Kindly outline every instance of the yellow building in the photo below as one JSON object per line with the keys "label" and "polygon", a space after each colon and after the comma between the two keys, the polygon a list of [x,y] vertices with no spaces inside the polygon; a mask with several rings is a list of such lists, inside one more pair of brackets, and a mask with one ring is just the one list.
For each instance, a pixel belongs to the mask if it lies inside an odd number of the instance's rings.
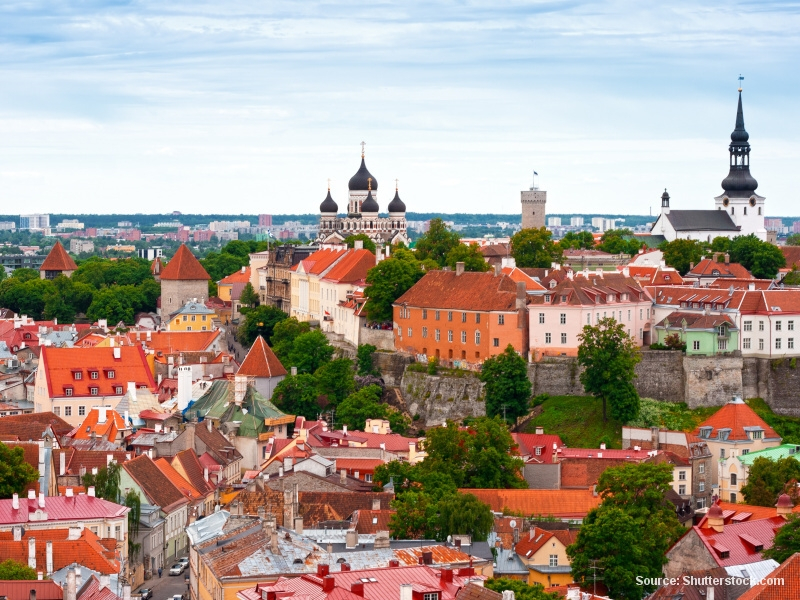
{"label": "yellow building", "polygon": [[292,267],[290,278],[291,294],[291,315],[299,321],[322,321],[320,306],[321,301],[320,290],[320,281],[346,253],[346,246],[341,249],[324,249],[316,252]]}
{"label": "yellow building", "polygon": [[211,331],[214,327],[214,321],[218,319],[217,313],[200,302],[191,300],[177,311],[171,314],[167,325],[167,331]]}
{"label": "yellow building", "polygon": [[515,546],[515,550],[519,558],[528,569],[528,585],[537,583],[547,587],[572,583],[571,564],[566,552],[566,547],[574,542],[578,530],[563,530],[549,531],[533,526],[527,533],[523,532],[520,540]]}

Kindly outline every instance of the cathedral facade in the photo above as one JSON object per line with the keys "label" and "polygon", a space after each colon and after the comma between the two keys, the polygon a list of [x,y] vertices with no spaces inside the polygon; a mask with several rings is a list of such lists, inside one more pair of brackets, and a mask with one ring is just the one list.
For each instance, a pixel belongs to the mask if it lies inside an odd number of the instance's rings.
{"label": "cathedral facade", "polygon": [[650,232],[655,235],[663,235],[668,242],[677,239],[688,239],[711,242],[714,237],[733,237],[753,234],[762,240],[767,240],[767,232],[765,226],[765,198],[756,193],[758,183],[750,172],[750,152],[749,135],[745,128],[742,104],[742,92],[740,88],[735,126],[729,146],[729,173],[722,182],[723,193],[714,198],[714,210],[671,210],[670,205],[670,198],[666,190],[662,193],[661,213]]}
{"label": "cathedral facade", "polygon": [[341,243],[351,235],[364,234],[378,244],[396,244],[401,242],[408,246],[409,240],[407,235],[406,208],[396,188],[394,197],[387,207],[388,217],[379,216],[378,191],[378,182],[366,168],[364,152],[362,147],[361,164],[356,174],[349,180],[347,211],[345,216],[340,215],[338,205],[332,197],[330,187],[326,197],[320,206],[320,215],[319,232],[316,243]]}

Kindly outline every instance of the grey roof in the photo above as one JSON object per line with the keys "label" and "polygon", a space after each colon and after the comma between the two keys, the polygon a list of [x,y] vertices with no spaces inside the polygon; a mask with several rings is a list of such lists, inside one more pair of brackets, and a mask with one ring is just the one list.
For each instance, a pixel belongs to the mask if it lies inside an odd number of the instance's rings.
{"label": "grey roof", "polygon": [[204,518],[193,523],[185,528],[187,534],[192,545],[200,543],[221,534],[225,525],[230,517],[230,513],[225,510],[219,510]]}
{"label": "grey roof", "polygon": [[547,574],[563,574],[571,572],[571,565],[563,565],[552,567],[548,565],[528,565],[528,569],[536,571],[540,573]]}
{"label": "grey roof", "polygon": [[768,577],[776,569],[780,566],[776,561],[770,559],[748,564],[725,567],[726,572],[733,577],[750,578],[752,587],[759,581]]}
{"label": "grey roof", "polygon": [[739,231],[739,227],[735,225],[727,212],[722,210],[672,210],[666,215],[676,232],[677,231],[690,231],[697,230],[720,231]]}
{"label": "grey roof", "polygon": [[497,554],[493,570],[496,576],[510,575],[514,574],[527,576],[528,568],[522,561],[514,550],[500,547],[496,548]]}

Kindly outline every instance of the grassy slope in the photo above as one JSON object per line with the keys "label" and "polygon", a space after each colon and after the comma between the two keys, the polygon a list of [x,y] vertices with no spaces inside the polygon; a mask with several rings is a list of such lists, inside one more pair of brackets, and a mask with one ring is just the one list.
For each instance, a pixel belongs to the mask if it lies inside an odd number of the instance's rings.
{"label": "grassy slope", "polygon": [[783,443],[787,443],[800,444],[800,418],[788,417],[773,413],[765,401],[760,398],[746,399],[746,403],[769,425],[783,438]]}

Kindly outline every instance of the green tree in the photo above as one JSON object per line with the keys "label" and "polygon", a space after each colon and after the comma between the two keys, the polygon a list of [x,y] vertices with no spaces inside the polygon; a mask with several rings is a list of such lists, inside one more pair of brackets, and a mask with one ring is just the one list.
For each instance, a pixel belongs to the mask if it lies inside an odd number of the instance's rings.
{"label": "green tree", "polygon": [[682,275],[686,274],[690,269],[690,265],[699,263],[706,253],[706,249],[703,244],[698,241],[685,239],[677,239],[670,242],[664,242],[658,247],[662,250],[665,263],[674,268]]}
{"label": "green tree", "polygon": [[105,319],[110,323],[116,323],[121,321],[128,324],[133,323],[135,310],[132,304],[133,299],[121,285],[109,288],[104,288],[98,291],[94,294],[92,302],[87,311],[87,317],[92,320]]}
{"label": "green tree", "polygon": [[619,254],[624,253],[633,255],[637,253],[642,244],[632,237],[634,233],[629,229],[613,229],[605,232],[601,238],[598,248],[602,251],[614,254]]}
{"label": "green tree", "polygon": [[310,326],[308,322],[299,322],[294,316],[275,323],[270,342],[271,346],[281,362],[285,364],[296,338],[300,335],[310,331]]}
{"label": "green tree", "polygon": [[586,231],[575,232],[571,231],[566,233],[558,243],[561,249],[591,249],[595,247],[594,237],[591,232]]}
{"label": "green tree", "polygon": [[418,281],[424,273],[419,262],[415,260],[406,260],[402,258],[394,257],[382,261],[370,270],[367,275],[364,296],[368,299],[365,308],[369,321],[378,323],[392,321],[393,317],[393,309],[392,304]]}
{"label": "green tree", "polygon": [[481,368],[479,378],[485,385],[484,389],[486,406],[486,414],[491,417],[498,415],[510,417],[510,423],[515,423],[517,418],[527,414],[531,395],[531,384],[527,374],[527,362],[514,349],[510,343],[503,353],[485,360]]}
{"label": "green tree", "polygon": [[249,281],[244,287],[240,295],[240,302],[241,306],[250,309],[254,308],[259,305],[259,296],[255,291],[251,283]]}
{"label": "green tree", "polygon": [[748,267],[754,277],[762,279],[773,279],[777,277],[779,269],[785,266],[786,262],[785,257],[778,247],[768,243],[764,242],[762,246],[753,254],[752,261],[749,267]]}
{"label": "green tree", "polygon": [[40,279],[40,275],[38,271],[34,269],[28,268],[18,268],[13,271],[11,277],[12,278],[20,282],[24,282],[32,280]]}
{"label": "green tree", "polygon": [[710,249],[714,252],[721,252],[726,253],[730,251],[730,238],[722,236],[717,236],[712,240]]}
{"label": "green tree", "polygon": [[295,376],[287,376],[277,385],[273,393],[272,400],[277,407],[287,414],[299,415],[311,419],[316,419],[320,412],[320,406],[318,401],[317,382],[314,376],[309,374],[302,374]]}
{"label": "green tree", "polygon": [[478,498],[471,494],[461,493],[456,493],[444,497],[436,503],[438,517],[437,530],[437,538],[441,541],[446,540],[448,536],[455,534],[467,534],[477,541],[485,541],[494,524],[494,516],[489,506],[481,502]]}
{"label": "green tree", "polygon": [[240,342],[249,346],[253,344],[258,336],[262,336],[269,345],[274,345],[273,337],[276,325],[286,319],[288,315],[276,307],[269,305],[262,306],[258,306],[248,311],[238,329],[237,335]]}
{"label": "green tree", "polygon": [[784,562],[795,553],[800,552],[800,516],[796,514],[791,514],[787,521],[776,533],[773,542],[773,546],[762,553],[763,559],[772,559],[780,563]]}
{"label": "green tree", "polygon": [[121,467],[117,462],[112,462],[105,467],[100,468],[96,475],[88,471],[83,477],[82,480],[83,485],[87,488],[91,486],[95,487],[95,496],[113,502],[118,503],[121,497],[121,490],[120,486],[121,476]]}
{"label": "green tree", "polygon": [[588,514],[574,544],[566,548],[571,561],[573,579],[580,583],[591,583],[594,573],[592,566],[597,566],[612,597],[639,599],[656,587],[640,585],[635,577],[652,578],[661,576],[663,564],[667,561],[665,553],[684,531],[670,503],[665,501],[664,496],[671,489],[672,470],[669,464],[630,463],[606,469],[598,480],[597,490],[603,499],[601,505]]}
{"label": "green tree", "polygon": [[0,580],[38,580],[38,574],[36,570],[25,564],[19,563],[12,559],[8,559],[0,563]]}
{"label": "green tree", "polygon": [[[774,461],[764,457],[756,458],[750,468],[747,480],[747,484],[742,487],[741,491],[747,504],[770,507],[775,506],[778,496],[786,490],[788,482],[795,482],[800,481],[800,462],[793,455]],[[797,493],[795,492],[793,500],[797,503]]]}
{"label": "green tree", "polygon": [[11,448],[0,441],[0,498],[8,499],[12,497],[14,493],[21,494],[28,485],[38,480],[39,474],[37,470],[26,462],[24,458],[24,451],[22,447],[18,446]]}
{"label": "green tree", "polygon": [[430,221],[428,231],[423,234],[416,242],[414,246],[418,260],[430,259],[436,262],[440,268],[446,265],[447,257],[451,250],[461,245],[460,236],[446,225],[442,219],[435,218]]}
{"label": "green tree", "polygon": [[793,233],[788,236],[786,240],[786,245],[795,246],[800,246],[800,233]]}
{"label": "green tree", "polygon": [[334,350],[323,333],[317,330],[299,334],[294,340],[288,352],[284,366],[289,367],[297,367],[299,373],[313,373],[324,364],[331,360]]}
{"label": "green tree", "polygon": [[363,249],[367,250],[374,254],[376,253],[376,245],[366,234],[360,233],[355,235],[351,235],[345,238],[344,242],[348,248],[354,248],[355,244],[355,241],[359,240],[363,242]]}
{"label": "green tree", "polygon": [[579,377],[586,392],[603,399],[603,418],[607,420],[607,402],[611,402],[611,413],[613,418],[630,420],[638,414],[638,395],[635,401],[631,396],[631,388],[625,387],[630,385],[635,376],[635,365],[642,359],[637,346],[625,330],[624,325],[611,318],[602,318],[596,326],[586,325],[579,336],[578,363],[585,368]]}
{"label": "green tree", "polygon": [[562,252],[560,247],[552,241],[550,231],[543,227],[539,228],[522,229],[511,237],[511,254],[514,258],[517,267],[526,268],[548,268],[555,262],[560,263],[562,259]]}
{"label": "green tree", "polygon": [[347,358],[337,358],[320,366],[314,374],[318,387],[318,394],[325,397],[330,404],[337,405],[355,391],[355,383],[353,371],[353,362]]}
{"label": "green tree", "polygon": [[542,585],[536,584],[532,586],[521,580],[505,578],[493,578],[485,580],[485,587],[499,593],[509,590],[514,592],[516,600],[560,600],[562,597],[554,593],[548,593]]}
{"label": "green tree", "polygon": [[392,407],[380,401],[383,390],[379,385],[371,385],[362,388],[350,395],[339,404],[336,414],[337,418],[341,424],[346,425],[352,430],[364,430],[366,419],[387,419],[393,432],[403,434],[410,425],[407,417]]}
{"label": "green tree", "polygon": [[486,261],[477,243],[474,242],[468,245],[464,244],[460,244],[449,251],[445,259],[446,265],[454,269],[456,268],[456,263],[463,262],[465,271],[482,272],[490,270],[491,266]]}
{"label": "green tree", "polygon": [[231,274],[240,270],[249,263],[249,258],[246,253],[244,256],[232,254],[224,250],[221,253],[211,252],[203,259],[200,262],[211,278],[211,282],[216,282]]}
{"label": "green tree", "polygon": [[390,534],[397,539],[436,539],[436,505],[426,493],[419,491],[410,491],[392,501],[392,507],[396,512],[391,517],[389,523]]}
{"label": "green tree", "polygon": [[374,367],[372,354],[377,350],[375,346],[370,344],[362,344],[358,346],[356,358],[357,358],[357,375],[362,376],[379,375],[379,371]]}
{"label": "green tree", "polygon": [[127,516],[128,526],[128,554],[131,565],[136,564],[139,553],[141,549],[141,544],[134,541],[138,537],[141,513],[141,498],[138,492],[132,489],[126,493],[123,501],[124,505],[130,509]]}
{"label": "green tree", "polygon": [[782,284],[794,286],[800,285],[800,271],[794,266],[791,271],[785,275],[782,280]]}

